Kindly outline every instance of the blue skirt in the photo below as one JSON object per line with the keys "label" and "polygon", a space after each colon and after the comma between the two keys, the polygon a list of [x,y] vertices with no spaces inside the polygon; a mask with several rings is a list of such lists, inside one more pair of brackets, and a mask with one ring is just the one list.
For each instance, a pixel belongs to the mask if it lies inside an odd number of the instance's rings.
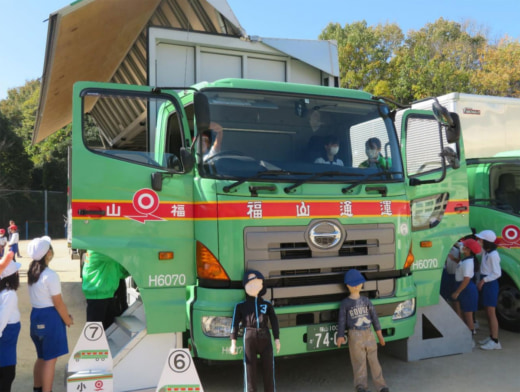
{"label": "blue skirt", "polygon": [[37,353],[37,358],[47,360],[53,359],[68,353],[68,347],[66,331],[66,327],[55,307],[48,307],[44,308],[32,308],[31,315],[30,335],[35,345]]}
{"label": "blue skirt", "polygon": [[497,306],[499,290],[499,285],[498,280],[494,280],[489,282],[485,282],[482,287],[480,294],[481,304],[485,307],[495,307]]}
{"label": "blue skirt", "polygon": [[17,361],[17,352],[16,352],[18,337],[20,332],[21,326],[21,322],[16,322],[18,323],[7,324],[5,328],[2,333],[2,337],[0,337],[0,367],[16,365]]}
{"label": "blue skirt", "polygon": [[[474,312],[478,310],[478,291],[476,285],[471,279],[468,285],[460,294],[458,298],[461,308],[463,312]],[[456,283],[460,284],[459,282]]]}

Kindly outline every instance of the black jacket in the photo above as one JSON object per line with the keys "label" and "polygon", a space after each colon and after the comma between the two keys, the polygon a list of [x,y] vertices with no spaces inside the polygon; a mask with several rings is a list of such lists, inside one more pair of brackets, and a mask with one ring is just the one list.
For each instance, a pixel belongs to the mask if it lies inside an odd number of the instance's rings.
{"label": "black jacket", "polygon": [[238,331],[240,327],[240,322],[242,328],[269,328],[268,323],[270,321],[274,338],[279,340],[279,324],[275,313],[274,308],[270,302],[265,300],[261,297],[252,297],[247,295],[246,300],[236,304],[234,311],[230,339],[236,339]]}

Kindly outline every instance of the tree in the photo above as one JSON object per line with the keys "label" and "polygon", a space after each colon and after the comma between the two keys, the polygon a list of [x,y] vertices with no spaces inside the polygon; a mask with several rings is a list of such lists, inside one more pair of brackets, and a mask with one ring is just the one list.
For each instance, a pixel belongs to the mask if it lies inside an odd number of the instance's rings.
{"label": "tree", "polygon": [[403,102],[409,102],[430,96],[438,96],[453,91],[472,93],[476,92],[474,87],[470,85],[471,76],[479,67],[479,58],[478,54],[486,44],[487,40],[481,32],[472,33],[468,32],[469,26],[440,18],[435,22],[427,25],[418,31],[410,31],[403,45],[396,52],[396,56],[391,59],[391,79],[394,83],[391,87],[394,96]]}
{"label": "tree", "polygon": [[32,164],[27,154],[24,149],[22,140],[11,130],[9,122],[0,111],[0,189],[25,189],[30,185]]}
{"label": "tree", "polygon": [[67,149],[70,144],[71,138],[70,126],[58,131],[38,144],[32,144],[32,137],[39,100],[40,86],[40,80],[29,80],[24,86],[8,90],[8,98],[0,102],[0,112],[4,114],[13,132],[19,137],[22,142],[21,148],[32,161],[33,165],[27,176],[32,179],[31,189],[43,189],[61,191],[65,191],[67,186]]}
{"label": "tree", "polygon": [[482,48],[479,53],[479,58],[480,68],[471,76],[471,84],[475,86],[476,91],[480,94],[513,97],[520,97],[520,66],[520,43],[506,36],[495,45],[488,45]]}
{"label": "tree", "polygon": [[340,69],[340,86],[355,89],[360,89],[380,95],[390,95],[388,79],[389,75],[389,62],[402,43],[404,35],[399,27],[395,24],[379,24],[375,27],[367,26],[366,20],[345,25],[344,29],[338,24],[330,23],[323,31],[319,37],[321,39],[337,40]]}

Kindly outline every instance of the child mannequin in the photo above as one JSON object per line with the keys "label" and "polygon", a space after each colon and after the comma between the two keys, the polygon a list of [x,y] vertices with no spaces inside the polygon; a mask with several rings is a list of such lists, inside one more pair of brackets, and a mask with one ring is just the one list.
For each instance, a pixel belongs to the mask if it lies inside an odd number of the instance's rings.
{"label": "child mannequin", "polygon": [[246,299],[235,306],[230,337],[231,341],[230,351],[233,355],[237,355],[236,341],[239,328],[241,323],[244,330],[243,344],[244,348],[244,359],[245,383],[244,390],[250,392],[256,392],[256,371],[257,355],[259,354],[262,362],[264,387],[265,392],[275,392],[273,349],[268,325],[270,321],[275,342],[277,353],[280,351],[279,324],[272,304],[261,297],[265,292],[263,286],[264,276],[258,271],[250,270],[245,273],[243,281],[246,294]]}
{"label": "child mannequin", "polygon": [[377,357],[377,345],[373,334],[370,327],[372,323],[381,345],[384,347],[385,343],[377,315],[372,304],[368,298],[360,295],[363,283],[366,281],[358,270],[352,269],[345,274],[344,281],[350,293],[350,295],[341,302],[340,309],[338,327],[338,337],[336,342],[338,349],[341,345],[346,343],[345,334],[345,329],[348,328],[348,336],[349,350],[354,376],[354,384],[356,392],[368,392],[367,359],[370,366],[373,381],[376,387],[379,392],[390,392],[383,377],[382,370]]}

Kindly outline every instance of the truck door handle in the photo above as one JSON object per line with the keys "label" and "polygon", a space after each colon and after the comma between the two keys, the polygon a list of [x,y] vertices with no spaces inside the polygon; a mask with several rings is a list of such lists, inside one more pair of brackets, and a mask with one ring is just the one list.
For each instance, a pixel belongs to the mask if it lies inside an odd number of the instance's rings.
{"label": "truck door handle", "polygon": [[78,211],[78,215],[84,216],[85,215],[100,215],[104,216],[106,214],[105,211],[101,210],[87,210],[81,209],[79,210]]}
{"label": "truck door handle", "polygon": [[466,206],[456,206],[454,209],[454,211],[459,212],[463,211],[467,211],[468,209],[468,207]]}

